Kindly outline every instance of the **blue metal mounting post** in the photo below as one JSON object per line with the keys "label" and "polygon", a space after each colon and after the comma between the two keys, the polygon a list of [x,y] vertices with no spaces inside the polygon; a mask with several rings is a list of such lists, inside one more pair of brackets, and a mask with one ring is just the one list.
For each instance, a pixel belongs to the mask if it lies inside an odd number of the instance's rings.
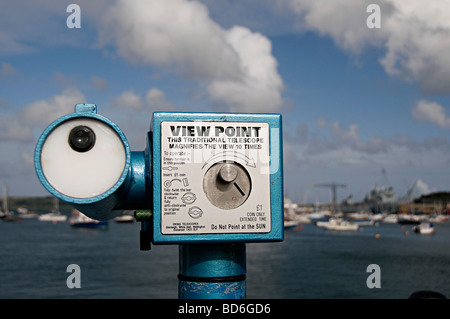
{"label": "blue metal mounting post", "polygon": [[188,244],[179,246],[179,262],[180,272],[178,276],[179,281],[178,294],[179,299],[244,299],[246,295],[246,252],[244,243],[232,244]]}

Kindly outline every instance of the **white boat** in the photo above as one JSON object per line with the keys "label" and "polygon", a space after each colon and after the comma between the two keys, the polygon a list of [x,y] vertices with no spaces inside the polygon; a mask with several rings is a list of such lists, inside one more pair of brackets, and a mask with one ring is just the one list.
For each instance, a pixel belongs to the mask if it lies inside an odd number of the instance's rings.
{"label": "white boat", "polygon": [[319,227],[324,227],[324,226],[329,224],[331,222],[328,220],[319,220],[315,222],[315,225]]}
{"label": "white boat", "polygon": [[334,218],[329,219],[331,220],[317,222],[316,225],[323,228],[327,230],[340,231],[355,231],[359,229],[359,225],[356,223],[350,222],[345,220]]}
{"label": "white boat", "polygon": [[332,215],[331,211],[327,210],[323,210],[321,211],[317,211],[310,213],[306,215],[310,220],[314,221],[318,221],[328,217]]}
{"label": "white boat", "polygon": [[307,224],[311,223],[311,219],[304,214],[298,214],[292,219],[300,223],[301,224]]}
{"label": "white boat", "polygon": [[63,214],[59,211],[59,201],[55,196],[54,201],[54,208],[48,213],[40,215],[38,218],[39,221],[52,222],[64,222],[67,220],[67,216]]}
{"label": "white boat", "polygon": [[391,223],[396,224],[398,221],[398,216],[395,214],[389,214],[383,218],[382,221],[385,223]]}
{"label": "white boat", "polygon": [[413,231],[420,234],[432,234],[435,232],[435,228],[433,224],[428,222],[426,223],[422,223],[418,225],[413,227]]}
{"label": "white boat", "polygon": [[284,220],[284,228],[285,230],[295,228],[301,225],[302,223],[298,221],[292,220]]}
{"label": "white boat", "polygon": [[354,223],[358,224],[360,226],[373,226],[375,223],[375,221],[370,218],[366,218],[362,219],[351,219],[351,222]]}
{"label": "white boat", "polygon": [[85,215],[81,212],[73,208],[69,222],[72,227],[79,228],[86,228],[103,229],[107,229],[108,227],[108,223],[107,221],[103,221],[95,220]]}
{"label": "white boat", "polygon": [[439,215],[435,215],[430,218],[430,222],[438,223],[442,222],[446,222],[450,220],[449,219],[448,215],[444,215],[440,214]]}
{"label": "white boat", "polygon": [[54,222],[64,222],[67,220],[67,216],[62,214],[60,211],[52,210],[51,212],[44,214],[40,215],[38,218],[39,221]]}
{"label": "white boat", "polygon": [[298,208],[298,205],[293,203],[288,197],[285,197],[284,202],[284,229],[288,229],[295,228],[301,225],[302,224],[310,223],[311,221],[306,215],[297,213],[296,208]]}
{"label": "white boat", "polygon": [[378,222],[383,220],[386,216],[384,214],[380,213],[376,214],[372,214],[368,217],[375,222]]}
{"label": "white boat", "polygon": [[134,221],[134,217],[132,211],[125,211],[123,214],[114,218],[114,221],[118,223],[130,223]]}
{"label": "white boat", "polygon": [[39,216],[36,212],[28,210],[26,207],[20,207],[16,209],[18,210],[17,211],[18,215],[19,216],[24,219],[29,219],[36,218]]}
{"label": "white boat", "polygon": [[372,226],[376,223],[375,222],[379,221],[384,217],[383,214],[379,213],[375,214],[367,211],[362,210],[364,211],[361,211],[349,214],[348,217],[350,221],[356,223],[360,226]]}

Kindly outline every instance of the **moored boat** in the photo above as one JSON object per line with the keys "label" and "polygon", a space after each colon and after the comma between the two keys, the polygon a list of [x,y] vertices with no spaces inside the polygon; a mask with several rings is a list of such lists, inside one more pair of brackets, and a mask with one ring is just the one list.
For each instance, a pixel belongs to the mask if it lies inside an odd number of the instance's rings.
{"label": "moored boat", "polygon": [[360,226],[373,226],[375,222],[375,221],[370,218],[366,218],[362,219],[352,219],[351,222],[354,223],[358,224]]}
{"label": "moored boat", "polygon": [[8,205],[8,189],[6,185],[3,185],[2,190],[3,188],[3,209],[0,213],[0,217],[3,221],[8,222],[12,222],[21,221],[22,219],[11,211],[9,210]]}
{"label": "moored boat", "polygon": [[130,223],[134,221],[134,217],[132,211],[125,211],[123,214],[114,218],[114,221],[118,223]]}
{"label": "moored boat", "polygon": [[295,228],[301,225],[302,223],[298,221],[294,220],[284,220],[284,229],[286,230]]}
{"label": "moored boat", "polygon": [[2,221],[7,222],[13,222],[22,221],[22,219],[18,216],[10,211],[6,211],[8,212],[2,217]]}
{"label": "moored boat", "polygon": [[59,211],[59,201],[55,196],[54,201],[54,206],[52,210],[48,213],[40,215],[38,218],[39,221],[50,222],[56,223],[57,222],[64,222],[67,220],[67,216],[63,214]]}
{"label": "moored boat", "polygon": [[19,216],[24,219],[31,219],[36,218],[39,216],[36,212],[28,210],[28,209],[24,207],[20,207],[16,209],[18,210],[17,211],[18,215]]}
{"label": "moored boat", "polygon": [[359,225],[357,223],[349,222],[349,221],[338,218],[331,218],[327,221],[321,221],[316,223],[316,225],[323,228],[327,230],[340,231],[355,231],[359,229]]}
{"label": "moored boat", "polygon": [[95,228],[104,229],[108,228],[108,223],[107,221],[103,221],[95,220],[85,215],[79,211],[73,208],[72,213],[69,222],[72,227],[79,228]]}
{"label": "moored boat", "polygon": [[418,225],[413,227],[413,231],[420,234],[432,234],[435,232],[435,228],[433,224],[429,222],[425,222],[427,223],[422,223]]}
{"label": "moored boat", "polygon": [[405,225],[417,225],[421,223],[420,217],[415,215],[410,214],[406,214],[398,217],[398,224]]}
{"label": "moored boat", "polygon": [[56,210],[52,210],[51,212],[44,214],[40,215],[38,218],[39,221],[50,222],[64,222],[67,220],[67,216],[61,213],[60,211]]}
{"label": "moored boat", "polygon": [[398,222],[398,216],[395,214],[389,214],[383,218],[382,221],[385,223],[392,223],[390,224],[394,223],[394,224]]}
{"label": "moored boat", "polygon": [[430,222],[438,223],[443,222],[448,222],[449,220],[449,219],[448,215],[447,215],[437,214],[439,215],[435,215],[431,217],[430,218]]}

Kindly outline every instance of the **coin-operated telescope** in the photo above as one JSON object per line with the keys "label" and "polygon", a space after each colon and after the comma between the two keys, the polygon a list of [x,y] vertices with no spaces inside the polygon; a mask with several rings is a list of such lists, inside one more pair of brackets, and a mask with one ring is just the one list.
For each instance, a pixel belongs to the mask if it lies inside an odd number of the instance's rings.
{"label": "coin-operated telescope", "polygon": [[141,222],[141,249],[148,250],[151,244],[180,244],[179,298],[244,298],[246,293],[245,282],[246,270],[245,243],[279,241],[284,240],[283,211],[282,126],[280,114],[199,113],[161,112],[153,113],[150,130],[147,134],[147,145],[144,151],[131,151],[125,135],[115,123],[97,113],[96,104],[76,104],[75,112],[57,119],[45,129],[38,141],[35,152],[35,168],[41,183],[54,196],[69,203],[93,219],[106,220],[120,215],[123,210],[136,210],[135,219]]}

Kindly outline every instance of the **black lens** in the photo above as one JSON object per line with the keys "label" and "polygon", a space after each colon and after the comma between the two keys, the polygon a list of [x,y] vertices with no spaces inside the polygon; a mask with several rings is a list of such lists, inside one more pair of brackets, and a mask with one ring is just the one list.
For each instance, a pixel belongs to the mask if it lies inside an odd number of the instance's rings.
{"label": "black lens", "polygon": [[86,126],[78,126],[73,128],[70,133],[68,142],[72,149],[78,152],[85,152],[90,150],[94,146],[96,137],[92,129]]}

